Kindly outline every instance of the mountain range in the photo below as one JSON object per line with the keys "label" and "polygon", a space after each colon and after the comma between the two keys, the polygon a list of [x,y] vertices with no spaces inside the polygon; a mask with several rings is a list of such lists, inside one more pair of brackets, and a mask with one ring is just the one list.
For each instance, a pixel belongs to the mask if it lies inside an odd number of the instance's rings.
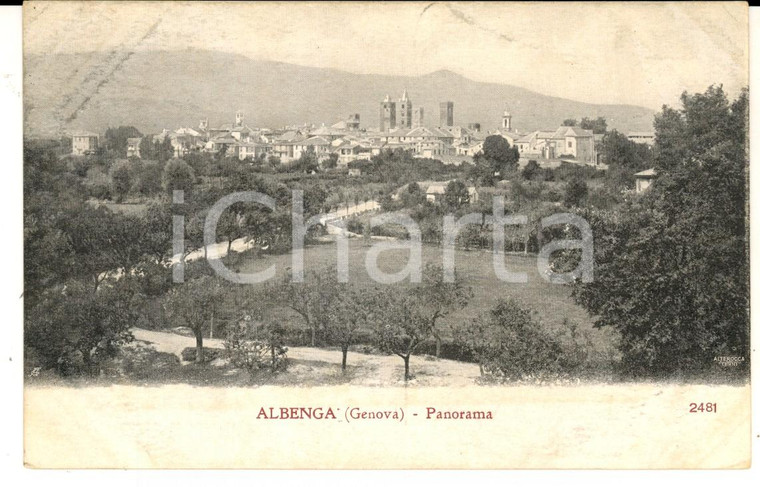
{"label": "mountain range", "polygon": [[424,106],[426,126],[439,126],[439,102],[454,102],[454,123],[461,126],[476,121],[486,130],[498,127],[505,107],[511,112],[513,126],[517,131],[554,130],[564,119],[605,116],[609,127],[623,132],[652,130],[654,110],[638,106],[591,104],[545,95],[507,84],[475,82],[457,73],[443,70],[416,77],[358,74],[345,71],[259,60],[222,52],[189,49],[176,51],[115,51],[80,53],[27,54],[24,58],[24,108],[26,136],[54,136],[81,130],[101,132],[110,126],[133,125],[146,134],[182,126],[197,127],[200,119],[208,117],[210,127],[233,122],[236,110],[244,111],[246,124],[253,127],[278,127],[289,124],[313,123],[330,125],[354,113],[360,113],[362,127],[379,127],[380,102],[387,94],[397,100],[406,89],[414,106]]}

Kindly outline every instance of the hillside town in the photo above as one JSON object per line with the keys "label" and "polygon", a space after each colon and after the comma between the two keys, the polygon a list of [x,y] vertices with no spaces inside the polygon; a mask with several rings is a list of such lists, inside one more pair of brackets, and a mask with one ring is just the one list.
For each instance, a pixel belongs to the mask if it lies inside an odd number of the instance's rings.
{"label": "hillside town", "polygon": [[[505,109],[502,117],[496,129],[484,131],[480,122],[471,122],[464,125],[455,124],[454,103],[450,101],[440,102],[440,116],[433,127],[426,121],[424,108],[415,106],[405,89],[400,98],[394,102],[388,94],[380,103],[378,123],[375,127],[364,127],[357,112],[329,126],[300,125],[283,127],[278,129],[248,126],[243,111],[235,112],[233,121],[210,127],[208,118],[203,118],[196,127],[182,127],[167,129],[148,137],[157,142],[169,140],[176,158],[191,152],[221,153],[244,160],[275,156],[284,164],[297,160],[305,153],[312,152],[321,163],[334,154],[337,158],[337,167],[345,167],[353,161],[368,160],[382,151],[399,149],[409,151],[417,158],[436,158],[447,164],[458,164],[472,161],[472,157],[482,151],[484,139],[490,135],[499,135],[520,151],[521,166],[534,159],[542,166],[556,166],[563,162],[605,168],[597,149],[604,135],[573,125],[528,132],[518,129],[509,110]],[[82,155],[94,152],[99,145],[99,135],[89,132],[76,132],[72,134],[72,154]],[[630,141],[653,145],[654,133],[635,132],[628,135]],[[129,138],[126,156],[140,158],[141,138]]]}

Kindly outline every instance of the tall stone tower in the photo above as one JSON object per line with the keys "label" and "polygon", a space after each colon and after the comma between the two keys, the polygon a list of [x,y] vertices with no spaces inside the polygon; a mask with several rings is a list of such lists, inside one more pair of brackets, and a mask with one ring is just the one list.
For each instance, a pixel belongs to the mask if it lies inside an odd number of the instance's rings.
{"label": "tall stone tower", "polygon": [[389,94],[385,98],[381,104],[380,117],[380,131],[386,131],[396,129],[396,103],[390,100]]}
{"label": "tall stone tower", "polygon": [[235,121],[235,126],[242,126],[243,124],[244,119],[243,112],[239,110],[236,112]]}
{"label": "tall stone tower", "polygon": [[398,101],[397,107],[398,109],[397,120],[397,124],[398,128],[407,128],[407,129],[412,127],[412,103],[407,94],[405,89],[401,97]]}
{"label": "tall stone tower", "polygon": [[205,119],[201,119],[199,125],[199,129],[202,131],[206,131],[208,128],[208,118],[203,118]]}
{"label": "tall stone tower", "polygon": [[418,107],[413,110],[412,119],[412,128],[418,128],[424,126],[424,107]]}
{"label": "tall stone tower", "polygon": [[449,101],[445,102],[440,102],[440,127],[450,127],[454,125],[454,107],[453,102]]}
{"label": "tall stone tower", "polygon": [[504,113],[502,117],[502,129],[508,130],[509,131],[513,131],[512,122],[512,118],[511,114],[508,109],[508,108],[505,107]]}

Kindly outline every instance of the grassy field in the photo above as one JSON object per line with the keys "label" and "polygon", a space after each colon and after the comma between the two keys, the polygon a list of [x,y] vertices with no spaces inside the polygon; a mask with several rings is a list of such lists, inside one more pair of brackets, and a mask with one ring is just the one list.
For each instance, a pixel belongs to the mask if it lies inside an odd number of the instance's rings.
{"label": "grassy field", "polygon": [[[552,330],[562,327],[565,319],[588,332],[594,346],[594,361],[600,362],[607,361],[615,355],[614,331],[594,329],[588,314],[572,300],[569,287],[544,281],[536,268],[536,257],[532,255],[505,255],[506,268],[513,272],[525,272],[528,276],[528,282],[523,284],[506,283],[498,279],[493,270],[493,255],[490,251],[476,250],[471,251],[457,250],[455,268],[466,284],[472,287],[474,296],[466,308],[455,313],[442,320],[444,324],[458,324],[470,321],[479,314],[490,310],[499,298],[513,297],[524,306],[534,310],[543,324]],[[377,285],[368,275],[365,265],[365,255],[370,247],[360,239],[351,239],[349,247],[349,281],[357,287]],[[258,272],[275,263],[278,275],[283,275],[292,264],[290,255],[255,257],[249,254],[240,254],[238,264],[233,266],[241,272]],[[304,266],[306,271],[322,269],[336,263],[336,245],[324,244],[307,247],[304,253]],[[395,249],[381,252],[377,265],[385,272],[400,271],[408,261],[408,250]],[[431,262],[442,263],[442,250],[437,247],[424,245],[422,253],[423,263]],[[297,323],[301,320],[296,316],[292,316]]]}

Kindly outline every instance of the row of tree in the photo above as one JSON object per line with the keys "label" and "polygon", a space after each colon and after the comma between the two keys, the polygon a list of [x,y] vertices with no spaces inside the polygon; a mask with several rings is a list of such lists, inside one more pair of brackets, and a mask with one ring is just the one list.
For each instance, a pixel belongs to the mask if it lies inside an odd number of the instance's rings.
{"label": "row of tree", "polygon": [[479,365],[484,378],[500,381],[515,381],[560,376],[571,373],[586,362],[590,346],[588,336],[569,324],[559,333],[549,332],[532,313],[513,300],[501,300],[491,311],[461,324],[443,324],[450,314],[467,306],[472,296],[472,290],[459,278],[445,283],[441,266],[430,264],[425,268],[423,282],[417,285],[358,288],[338,281],[335,267],[308,272],[303,283],[292,283],[288,277],[277,284],[242,291],[232,314],[228,295],[224,308],[220,307],[224,284],[209,276],[199,278],[175,289],[167,296],[166,305],[173,324],[191,328],[196,337],[196,362],[204,362],[203,337],[208,335],[212,326],[224,330],[226,350],[233,364],[255,373],[264,368],[275,370],[282,366],[288,343],[288,331],[293,325],[276,312],[280,308],[289,308],[297,314],[311,335],[311,346],[334,346],[340,351],[342,371],[346,372],[350,347],[360,344],[373,344],[382,352],[398,356],[403,361],[405,382],[413,377],[410,366],[411,359],[423,344],[434,340],[438,357],[444,338],[467,350]]}

